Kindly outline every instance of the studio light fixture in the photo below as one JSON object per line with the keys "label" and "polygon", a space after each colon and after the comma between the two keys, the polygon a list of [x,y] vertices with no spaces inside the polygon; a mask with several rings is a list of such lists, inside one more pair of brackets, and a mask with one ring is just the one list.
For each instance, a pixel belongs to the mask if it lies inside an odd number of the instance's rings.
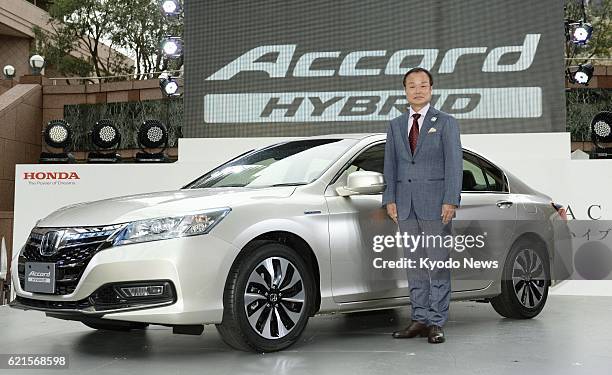
{"label": "studio light fixture", "polygon": [[601,111],[594,116],[591,122],[591,140],[594,146],[592,153],[592,158],[612,158],[612,147],[607,147],[607,144],[612,143],[612,112],[606,111]]}
{"label": "studio light fixture", "polygon": [[161,5],[162,10],[166,16],[177,16],[181,14],[182,10],[182,6],[179,0],[162,0]]}
{"label": "studio light fixture", "polygon": [[572,67],[568,68],[567,73],[568,79],[571,83],[575,84],[588,85],[588,84],[592,77],[594,72],[594,67],[589,63],[585,64],[581,64],[576,67]]}
{"label": "studio light fixture", "polygon": [[165,97],[180,97],[179,88],[179,84],[176,78],[173,77],[166,73],[162,73],[159,77],[160,81],[160,88]]}
{"label": "studio light fixture", "polygon": [[5,67],[4,65],[3,72],[4,78],[9,80],[14,78],[16,73],[16,69],[11,65],[6,65]]}
{"label": "studio light fixture", "polygon": [[29,65],[31,69],[32,75],[40,75],[42,71],[45,66],[45,61],[43,57],[37,54],[32,56],[29,60]]}
{"label": "studio light fixture", "polygon": [[69,125],[66,121],[62,120],[53,120],[49,122],[44,131],[45,140],[48,145],[52,147],[59,148],[65,148],[68,146],[71,139],[71,135],[72,133]]}
{"label": "studio light fixture", "polygon": [[[147,163],[159,163],[170,162],[164,152],[168,145],[168,133],[165,125],[160,120],[146,120],[140,127],[138,133],[138,140],[139,146],[142,151],[137,153],[135,158],[136,162]],[[157,149],[161,151],[154,152],[149,151]]]}
{"label": "studio light fixture", "polygon": [[47,146],[58,149],[62,149],[62,152],[55,152],[47,150],[49,152],[42,152],[39,159],[39,163],[44,164],[58,163],[61,164],[74,163],[75,161],[74,157],[66,151],[71,141],[72,132],[69,124],[64,120],[52,120],[47,125],[43,131],[44,139]]}
{"label": "studio light fixture", "polygon": [[163,53],[166,58],[173,59],[177,59],[181,57],[183,52],[183,40],[179,37],[169,36],[162,40],[161,48]]}
{"label": "studio light fixture", "polygon": [[593,32],[593,28],[591,24],[583,21],[578,21],[580,22],[569,23],[568,28],[569,38],[572,43],[579,46],[585,46],[591,38]]}
{"label": "studio light fixture", "polygon": [[101,150],[99,151],[93,151],[88,154],[88,163],[117,163],[122,161],[121,157],[117,152],[118,149],[121,142],[121,135],[118,129],[112,120],[104,119],[97,122],[91,133],[92,141],[93,144]]}

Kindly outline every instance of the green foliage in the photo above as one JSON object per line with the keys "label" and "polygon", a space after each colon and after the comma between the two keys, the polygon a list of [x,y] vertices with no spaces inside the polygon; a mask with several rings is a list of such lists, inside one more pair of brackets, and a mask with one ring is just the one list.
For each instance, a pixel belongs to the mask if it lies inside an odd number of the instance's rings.
{"label": "green foliage", "polygon": [[612,90],[600,89],[572,89],[566,93],[566,100],[567,116],[566,120],[567,126],[567,131],[571,133],[571,141],[590,141],[590,135],[591,133],[590,126],[592,118],[600,111],[612,111]]}
{"label": "green foliage", "polygon": [[120,149],[138,149],[137,133],[140,126],[145,120],[158,119],[166,125],[169,135],[169,146],[174,147],[178,145],[178,138],[182,138],[183,108],[183,102],[181,98],[170,99],[156,100],[139,102],[111,103],[88,105],[68,105],[64,107],[64,118],[70,124],[73,131],[72,143],[70,147],[71,151],[95,150],[96,148],[91,141],[91,133],[97,121],[104,119],[112,119],[118,128],[122,138]]}
{"label": "green foliage", "polygon": [[[127,74],[136,74],[138,79],[153,78],[151,73],[167,69],[167,64],[159,53],[159,43],[165,35],[182,35],[182,22],[169,22],[163,15],[156,0],[133,0],[125,2],[120,0],[55,0],[49,9],[51,19],[49,24],[54,31],[47,33],[36,27],[36,43],[38,52],[45,55],[58,72],[67,75],[84,75],[92,72],[98,77]],[[131,67],[126,64],[126,56],[116,52],[106,56],[100,52],[104,43],[115,51],[122,51],[129,54],[136,59],[136,67]],[[65,58],[71,51],[86,50],[85,56],[81,59]]]}
{"label": "green foliage", "polygon": [[[65,52],[78,51],[80,46],[87,51],[86,56],[83,60],[90,64],[94,73],[98,77],[128,73],[130,69],[125,63],[125,57],[118,53],[110,53],[107,57],[100,53],[103,42],[111,39],[113,30],[117,26],[112,22],[114,5],[118,0],[56,0],[49,9],[51,19],[49,24],[54,31],[42,37],[43,49],[53,51],[54,48],[60,48]],[[72,71],[72,64],[65,65],[63,59],[55,59],[56,69],[60,72],[78,74],[78,71]],[[115,47],[111,43],[110,48]]]}
{"label": "green foliage", "polygon": [[141,78],[153,78],[150,73],[162,71],[168,69],[178,70],[182,65],[182,61],[176,66],[167,67],[168,62],[164,60],[159,52],[161,40],[168,35],[179,36],[183,34],[183,22],[169,22],[160,10],[160,2],[148,0],[133,0],[129,2],[119,2],[115,5],[114,12],[118,25],[113,36],[113,41],[132,52],[136,60],[136,74]]}
{"label": "green foliage", "polygon": [[62,75],[67,76],[75,75],[83,77],[89,76],[93,70],[93,66],[90,62],[71,56],[70,52],[73,48],[73,40],[65,35],[59,34],[53,39],[36,25],[33,29],[35,35],[36,45],[34,52],[41,54],[45,57],[46,62]]}

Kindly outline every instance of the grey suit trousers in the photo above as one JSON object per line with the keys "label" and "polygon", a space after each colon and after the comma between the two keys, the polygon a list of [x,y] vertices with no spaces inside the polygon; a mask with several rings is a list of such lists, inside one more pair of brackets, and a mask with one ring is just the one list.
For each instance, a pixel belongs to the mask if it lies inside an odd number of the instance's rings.
{"label": "grey suit trousers", "polygon": [[[416,268],[407,268],[411,305],[411,319],[429,325],[436,325],[442,327],[448,319],[448,314],[451,290],[450,269],[436,267],[432,269],[421,267],[421,259],[427,259],[431,261],[445,261],[449,259],[449,253],[450,249],[440,245],[439,241],[431,241],[430,246],[418,246],[413,250],[404,248],[406,258],[416,260]],[[412,209],[409,216],[406,220],[399,220],[399,229],[401,234],[428,236],[433,235],[445,236],[451,233],[451,223],[444,225],[441,220],[422,220],[415,215]]]}

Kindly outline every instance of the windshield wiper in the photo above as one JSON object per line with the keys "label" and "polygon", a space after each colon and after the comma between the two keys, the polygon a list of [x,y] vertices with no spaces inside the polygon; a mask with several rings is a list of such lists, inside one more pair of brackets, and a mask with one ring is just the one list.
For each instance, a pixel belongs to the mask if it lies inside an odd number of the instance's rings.
{"label": "windshield wiper", "polygon": [[288,183],[282,183],[270,185],[269,187],[273,187],[288,186],[296,186],[305,185],[308,183],[306,182],[292,182]]}

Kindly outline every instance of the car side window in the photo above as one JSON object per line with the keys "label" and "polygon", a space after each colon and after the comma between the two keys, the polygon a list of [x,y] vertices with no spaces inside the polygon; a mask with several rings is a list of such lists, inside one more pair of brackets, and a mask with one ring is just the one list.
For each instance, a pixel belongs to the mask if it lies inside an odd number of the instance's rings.
{"label": "car side window", "polygon": [[463,180],[462,191],[471,191],[506,192],[508,191],[506,182],[502,172],[497,168],[488,162],[468,153],[464,153],[463,166]]}
{"label": "car side window", "polygon": [[483,172],[482,169],[471,161],[464,158],[463,163],[463,178],[462,191],[482,191],[486,190],[488,185]]}
{"label": "car side window", "polygon": [[508,192],[507,184],[505,180],[504,175],[501,170],[484,160],[480,160],[480,164],[482,167],[486,176],[488,185],[488,190],[498,192]]}
{"label": "car side window", "polygon": [[346,184],[348,175],[356,171],[371,171],[383,173],[384,167],[384,159],[385,143],[377,144],[362,151],[340,175],[336,181],[342,181],[342,184]]}

